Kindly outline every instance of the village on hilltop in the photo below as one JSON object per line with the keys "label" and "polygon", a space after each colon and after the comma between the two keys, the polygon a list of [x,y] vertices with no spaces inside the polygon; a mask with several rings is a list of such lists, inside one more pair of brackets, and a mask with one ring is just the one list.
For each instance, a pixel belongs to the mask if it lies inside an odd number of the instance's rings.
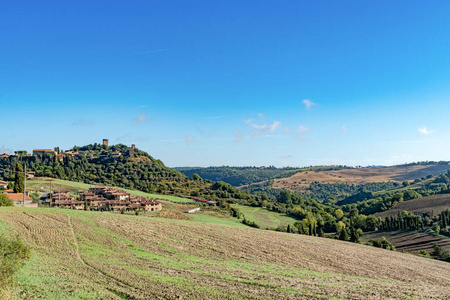
{"label": "village on hilltop", "polygon": [[[60,190],[50,191],[41,195],[39,201],[42,206],[64,208],[81,210],[110,211],[122,212],[137,211],[149,212],[150,211],[158,211],[162,209],[162,204],[154,199],[150,199],[140,196],[133,196],[126,191],[104,186],[91,186],[89,190],[76,195],[71,195],[67,190]],[[0,159],[7,158],[14,156],[35,156],[54,155],[60,162],[66,158],[77,159],[83,156],[89,159],[93,159],[96,154],[83,151],[77,151],[69,150],[62,153],[57,146],[54,150],[48,149],[33,149],[33,154],[27,154],[26,151],[15,151],[16,155],[10,155],[5,153],[0,155]],[[13,189],[9,188],[9,182],[5,181],[0,181],[0,189],[5,196],[13,202],[14,206],[38,207],[38,203],[30,197],[30,191],[25,189],[26,187],[24,182],[24,193],[15,193]],[[123,155],[121,152],[108,149],[108,139],[103,139],[102,145],[107,149],[106,154],[98,155],[99,158],[118,158]],[[136,149],[134,143],[127,151],[126,155],[133,159]],[[28,172],[24,171],[24,178],[33,178],[35,174],[33,171]]]}

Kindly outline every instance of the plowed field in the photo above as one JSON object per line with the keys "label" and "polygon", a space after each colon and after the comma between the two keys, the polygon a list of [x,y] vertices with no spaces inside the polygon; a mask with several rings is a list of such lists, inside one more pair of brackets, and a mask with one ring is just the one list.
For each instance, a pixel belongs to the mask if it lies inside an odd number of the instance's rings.
{"label": "plowed field", "polygon": [[315,171],[299,172],[288,178],[276,179],[274,182],[274,188],[283,188],[295,191],[305,191],[312,182],[327,183],[335,183],[358,184],[373,182],[383,182],[396,181],[400,182],[425,177],[430,174],[436,175],[447,171],[450,167],[448,164],[431,164],[429,165],[409,165],[382,167],[346,169],[333,171]]}
{"label": "plowed field", "polygon": [[433,260],[361,245],[328,239],[233,226],[201,223],[190,220],[175,220],[95,212],[51,209],[13,207],[0,209],[0,230],[19,233],[33,248],[33,257],[20,272],[19,281],[20,297],[24,299],[264,299],[407,299],[413,298],[442,299],[450,297],[450,264]]}

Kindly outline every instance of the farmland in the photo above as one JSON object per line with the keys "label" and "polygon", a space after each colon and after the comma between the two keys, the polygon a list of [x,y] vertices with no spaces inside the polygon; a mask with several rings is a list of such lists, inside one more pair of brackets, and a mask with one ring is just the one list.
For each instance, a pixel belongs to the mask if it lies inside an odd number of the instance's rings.
{"label": "farmland", "polygon": [[433,251],[433,244],[436,243],[444,249],[450,249],[450,238],[445,236],[432,234],[428,228],[427,230],[409,231],[392,231],[388,232],[384,231],[379,231],[367,233],[364,234],[361,239],[362,241],[366,242],[372,239],[378,240],[384,237],[392,243],[396,247],[397,251],[405,251],[410,253],[417,254],[422,250],[424,250],[430,253]]}
{"label": "farmland", "polygon": [[32,259],[20,272],[18,280],[19,297],[23,299],[45,298],[50,299],[211,299],[305,299],[356,298],[360,299],[399,298],[428,298],[441,299],[450,296],[450,264],[438,261],[356,244],[322,238],[276,232],[243,227],[137,216],[68,210],[11,207],[0,209],[0,231],[18,233],[32,246]]}
{"label": "farmland", "polygon": [[303,192],[314,182],[334,184],[332,183],[361,184],[375,182],[381,182],[398,181],[396,182],[409,181],[424,177],[431,174],[436,175],[447,171],[450,167],[447,163],[443,164],[427,164],[405,165],[385,167],[356,168],[328,171],[307,171],[297,173],[287,178],[275,179],[273,188],[283,188],[299,192]]}
{"label": "farmland", "polygon": [[239,205],[233,205],[234,208],[236,208],[245,215],[245,218],[259,225],[263,229],[276,229],[280,226],[286,226],[294,223],[298,220],[291,216],[282,214],[275,212],[269,211],[263,208],[259,207],[254,207]]}
{"label": "farmland", "polygon": [[444,210],[450,209],[450,194],[445,194],[439,195],[439,194],[421,198],[411,199],[413,200],[404,201],[399,203],[389,210],[381,212],[374,214],[374,216],[379,217],[383,219],[389,216],[396,216],[400,212],[405,210],[412,213],[417,212],[424,213],[428,213],[426,212],[437,214]]}
{"label": "farmland", "polygon": [[[50,180],[52,190],[63,189],[70,191],[68,192],[76,193],[86,191],[93,185],[78,182],[49,178],[44,179],[30,180],[27,181],[27,189],[32,190],[41,191],[45,191],[50,189]],[[134,190],[127,189],[116,187],[112,188],[122,189],[128,192],[132,195],[141,196],[149,198],[160,199],[166,200],[174,202],[193,202],[193,200],[186,198],[184,198],[168,195],[152,194]]]}

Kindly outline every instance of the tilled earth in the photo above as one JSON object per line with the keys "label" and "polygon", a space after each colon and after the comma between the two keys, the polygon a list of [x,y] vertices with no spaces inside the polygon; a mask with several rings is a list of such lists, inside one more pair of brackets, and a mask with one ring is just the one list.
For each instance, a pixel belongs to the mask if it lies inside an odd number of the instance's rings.
{"label": "tilled earth", "polygon": [[25,299],[263,299],[450,299],[450,264],[443,262],[341,241],[241,227],[200,223],[188,220],[176,220],[104,213],[52,209],[6,208],[0,210],[1,230],[19,233],[33,248],[33,258],[23,269],[19,277],[19,296]]}

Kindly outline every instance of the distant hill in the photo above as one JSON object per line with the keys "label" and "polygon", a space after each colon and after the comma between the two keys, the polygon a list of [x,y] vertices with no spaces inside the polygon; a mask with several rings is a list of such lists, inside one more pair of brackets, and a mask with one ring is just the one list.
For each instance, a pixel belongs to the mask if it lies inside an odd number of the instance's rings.
{"label": "distant hill", "polygon": [[223,181],[237,187],[239,187],[272,179],[289,177],[298,172],[304,172],[316,170],[322,170],[326,171],[333,170],[339,170],[345,168],[344,166],[320,166],[299,168],[293,167],[277,168],[273,166],[265,167],[240,167],[221,166],[217,167],[209,167],[205,168],[193,167],[185,167],[173,168],[190,177],[197,174],[203,178],[214,181]]}
{"label": "distant hill", "polygon": [[396,182],[411,181],[419,178],[424,178],[429,175],[437,175],[446,172],[450,167],[449,162],[427,162],[423,163],[410,164],[386,167],[376,167],[356,168],[327,171],[299,172],[287,178],[275,179],[272,187],[287,189],[296,192],[307,192],[310,185],[314,183],[331,184],[343,183],[344,184],[354,185],[381,182],[388,182],[392,181]]}
{"label": "distant hill", "polygon": [[398,212],[407,211],[411,213],[432,213],[436,215],[445,210],[450,209],[450,194],[439,194],[400,202],[390,209],[382,212],[375,213],[374,216],[379,217],[383,219],[389,216],[397,216]]}
{"label": "distant hill", "polygon": [[33,249],[32,257],[21,270],[18,280],[18,293],[26,299],[44,298],[49,299],[287,299],[446,299],[450,296],[450,263],[337,240],[234,226],[201,223],[187,220],[170,220],[152,217],[54,209],[11,207],[0,210],[3,232],[13,231],[21,236]]}

